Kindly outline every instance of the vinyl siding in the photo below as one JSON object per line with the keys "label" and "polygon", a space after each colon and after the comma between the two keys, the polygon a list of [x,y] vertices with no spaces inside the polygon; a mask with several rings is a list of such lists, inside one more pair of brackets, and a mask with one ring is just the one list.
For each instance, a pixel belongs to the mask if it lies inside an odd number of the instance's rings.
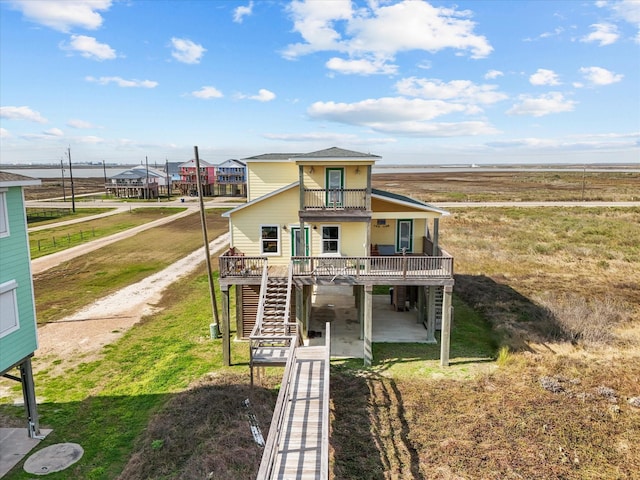
{"label": "vinyl siding", "polygon": [[[298,189],[290,189],[277,196],[268,198],[247,208],[238,211],[231,215],[233,246],[248,256],[260,256],[260,225],[279,225],[280,243],[280,254],[268,256],[270,264],[288,264],[291,249],[290,232],[290,225],[298,224],[298,214],[299,194]],[[281,226],[287,225],[286,232]]]}
{"label": "vinyl siding", "polygon": [[[292,183],[299,180],[298,168],[294,163],[288,162],[248,162],[248,193],[247,200],[251,201]],[[296,200],[296,206],[300,201]]]}
{"label": "vinyl siding", "polygon": [[19,321],[20,329],[0,338],[0,371],[3,371],[33,353],[37,347],[37,336],[29,251],[22,187],[9,187],[6,193],[7,209],[10,236],[0,238],[0,284],[14,280],[18,286],[16,292]]}

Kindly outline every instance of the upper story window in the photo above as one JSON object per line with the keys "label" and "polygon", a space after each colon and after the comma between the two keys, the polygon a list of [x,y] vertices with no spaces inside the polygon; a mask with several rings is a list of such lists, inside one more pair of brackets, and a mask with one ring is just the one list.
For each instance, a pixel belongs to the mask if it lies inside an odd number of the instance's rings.
{"label": "upper story window", "polygon": [[280,230],[279,225],[260,225],[260,242],[261,254],[268,255],[276,255],[280,254]]}
{"label": "upper story window", "polygon": [[9,236],[10,232],[9,231],[9,225],[7,208],[6,197],[6,189],[0,189],[0,237],[4,237]]}
{"label": "upper story window", "polygon": [[17,303],[17,283],[14,279],[10,281],[0,284],[0,338],[1,338],[19,329],[19,321]]}

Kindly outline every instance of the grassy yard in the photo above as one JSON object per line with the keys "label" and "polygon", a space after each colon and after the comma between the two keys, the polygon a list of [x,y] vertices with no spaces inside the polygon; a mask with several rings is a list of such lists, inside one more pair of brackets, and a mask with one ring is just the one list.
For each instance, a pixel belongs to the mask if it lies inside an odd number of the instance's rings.
{"label": "grassy yard", "polygon": [[70,207],[65,209],[53,208],[30,208],[26,208],[27,222],[29,227],[38,227],[49,224],[105,213],[114,209],[110,208],[96,208],[78,209],[74,214]]}
{"label": "grassy yard", "polygon": [[[76,224],[37,231],[29,233],[30,250],[32,259],[37,258],[123,231],[183,211],[185,208],[138,208],[124,213],[92,220]],[[88,209],[92,211],[101,209]]]}
{"label": "grassy yard", "polygon": [[[153,229],[147,230],[129,238],[69,261],[35,276],[34,285],[38,322],[43,323],[56,321],[105,296],[160,270],[202,246],[202,234],[199,214],[195,213]],[[207,210],[207,221],[209,236],[211,240],[228,230],[228,222],[220,217],[221,209]]]}

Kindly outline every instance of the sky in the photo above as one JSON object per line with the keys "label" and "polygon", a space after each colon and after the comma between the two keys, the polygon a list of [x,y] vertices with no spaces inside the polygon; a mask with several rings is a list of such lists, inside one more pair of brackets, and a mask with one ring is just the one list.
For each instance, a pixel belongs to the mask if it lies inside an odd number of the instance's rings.
{"label": "sky", "polygon": [[548,1],[297,0],[293,1],[83,0],[0,0],[0,164],[57,163],[68,160],[112,164],[183,162],[193,158],[196,145],[201,159],[214,164],[266,153],[307,153],[333,146],[382,156],[377,165],[413,164],[432,165],[465,164],[640,163],[640,0]]}

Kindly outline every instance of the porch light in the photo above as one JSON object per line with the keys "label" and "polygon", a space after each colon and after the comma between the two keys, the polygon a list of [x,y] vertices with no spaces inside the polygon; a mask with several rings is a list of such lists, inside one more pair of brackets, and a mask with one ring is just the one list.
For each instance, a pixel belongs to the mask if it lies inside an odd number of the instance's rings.
{"label": "porch light", "polygon": [[286,231],[287,230],[287,226],[288,225],[284,224],[282,225],[282,229]]}
{"label": "porch light", "polygon": [[309,169],[309,173],[312,174],[314,173],[314,168],[312,165]]}
{"label": "porch light", "polygon": [[355,170],[355,173],[357,176],[360,172],[359,166],[357,166]]}

